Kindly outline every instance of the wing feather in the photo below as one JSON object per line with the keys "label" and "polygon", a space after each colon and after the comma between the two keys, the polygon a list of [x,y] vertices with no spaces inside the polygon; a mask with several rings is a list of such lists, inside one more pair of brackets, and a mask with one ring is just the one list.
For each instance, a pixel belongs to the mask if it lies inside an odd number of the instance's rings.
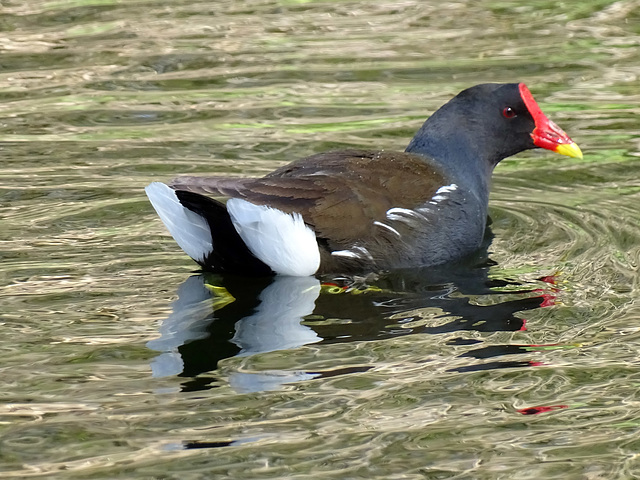
{"label": "wing feather", "polygon": [[393,152],[340,151],[314,155],[288,165],[260,178],[200,177],[179,177],[170,184],[174,189],[206,194],[217,197],[241,198],[258,205],[268,205],[288,213],[300,213],[307,224],[313,227],[319,237],[331,240],[331,248],[339,248],[380,234],[380,228],[374,222],[385,222],[387,210],[394,207],[412,209],[428,201],[442,185],[444,175],[428,163],[428,159],[412,154]]}

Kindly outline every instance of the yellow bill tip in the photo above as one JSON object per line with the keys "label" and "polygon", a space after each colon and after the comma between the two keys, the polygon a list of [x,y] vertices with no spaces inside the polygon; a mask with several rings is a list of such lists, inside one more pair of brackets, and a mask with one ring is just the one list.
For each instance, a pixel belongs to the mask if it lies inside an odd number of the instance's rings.
{"label": "yellow bill tip", "polygon": [[557,145],[554,151],[559,154],[568,156],[570,157],[582,159],[583,155],[578,145],[574,141],[573,143],[561,144]]}

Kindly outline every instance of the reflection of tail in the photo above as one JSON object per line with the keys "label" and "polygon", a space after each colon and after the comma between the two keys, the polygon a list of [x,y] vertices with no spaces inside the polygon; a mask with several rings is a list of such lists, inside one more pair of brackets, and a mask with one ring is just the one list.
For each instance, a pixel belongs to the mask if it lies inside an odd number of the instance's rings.
{"label": "reflection of tail", "polygon": [[[321,337],[310,327],[302,323],[305,317],[312,314],[321,289],[319,280],[313,277],[302,278],[278,276],[272,278],[256,279],[230,275],[190,276],[177,290],[178,299],[172,303],[172,314],[162,322],[159,329],[160,337],[147,342],[147,347],[162,353],[152,360],[151,366],[154,377],[177,375],[194,378],[193,383],[200,373],[216,369],[220,360],[237,355],[244,356],[294,348],[322,341]],[[239,391],[257,391],[278,389],[281,384],[309,379],[326,374],[322,371],[315,372],[271,370],[262,372],[232,372],[229,380],[230,384]],[[349,367],[349,373],[360,367]],[[236,292],[237,298],[233,297],[230,292]]]}
{"label": "reflection of tail", "polygon": [[289,214],[277,209],[252,204],[242,199],[231,199],[225,204],[196,193],[174,189],[155,181],[145,189],[150,201],[163,222],[180,247],[193,259],[207,270],[222,273],[237,273],[245,275],[270,275],[275,273],[292,276],[312,276],[319,267],[320,255],[314,232],[306,225],[299,214]]}
{"label": "reflection of tail", "polygon": [[273,273],[269,267],[253,255],[239,236],[224,205],[217,201],[201,195],[184,191],[175,191],[163,183],[153,182],[145,190],[155,210],[177,243],[188,255],[205,269],[216,272],[230,272],[259,275],[268,275]]}

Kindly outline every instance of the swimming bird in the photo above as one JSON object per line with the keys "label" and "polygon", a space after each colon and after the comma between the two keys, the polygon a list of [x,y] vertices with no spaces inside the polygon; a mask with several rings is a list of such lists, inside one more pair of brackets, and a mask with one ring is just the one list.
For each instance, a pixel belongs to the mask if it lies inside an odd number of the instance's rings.
{"label": "swimming bird", "polygon": [[527,87],[522,83],[476,85],[461,92],[431,115],[417,132],[404,152],[376,150],[343,150],[316,154],[281,167],[261,178],[203,177],[178,177],[168,185],[156,181],[145,188],[148,197],[159,216],[180,247],[206,271],[247,275],[274,275],[305,276],[327,273],[368,273],[400,268],[437,265],[460,259],[480,246],[486,226],[491,178],[494,168],[502,159],[528,149],[543,148],[567,156],[582,158],[581,150],[562,129],[544,115]]}

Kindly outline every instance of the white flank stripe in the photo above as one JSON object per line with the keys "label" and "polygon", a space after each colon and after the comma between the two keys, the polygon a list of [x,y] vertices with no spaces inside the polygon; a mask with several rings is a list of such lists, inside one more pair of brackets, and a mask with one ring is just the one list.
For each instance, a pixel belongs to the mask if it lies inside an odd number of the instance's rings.
{"label": "white flank stripe", "polygon": [[371,261],[373,261],[373,257],[370,253],[365,247],[359,246],[354,246],[349,250],[345,250],[333,251],[330,255],[359,259],[366,258]]}
{"label": "white flank stripe", "polygon": [[307,276],[312,275],[318,270],[320,263],[320,254],[314,231],[305,224],[300,214],[288,214],[280,210],[265,206],[259,206],[242,199],[230,199],[226,205],[233,224],[242,239],[253,254],[278,274],[292,276]]}
{"label": "white flank stripe", "polygon": [[353,258],[361,258],[361,255],[358,254],[350,250],[341,250],[339,251],[335,251],[331,252],[331,255],[336,256],[346,257]]}
{"label": "white flank stripe", "polygon": [[440,187],[435,193],[430,202],[430,203],[435,204],[447,198],[446,194],[457,190],[458,186],[455,184],[451,184],[451,185]]}
{"label": "white flank stripe", "polygon": [[414,223],[416,219],[419,220],[427,220],[424,216],[414,210],[397,207],[387,210],[386,215],[389,220],[394,221],[401,221],[407,223]]}
{"label": "white flank stripe", "polygon": [[364,247],[358,246],[354,246],[353,249],[358,251],[368,259],[371,261],[373,261],[373,257],[368,250]]}
{"label": "white flank stripe", "polygon": [[388,225],[378,221],[373,221],[374,225],[376,225],[386,229],[390,231],[399,237],[401,237],[401,235],[397,230],[392,227]]}
{"label": "white flank stripe", "polygon": [[459,187],[455,184],[450,184],[452,185],[444,186],[440,187],[435,193],[436,193],[436,195],[444,193],[448,193],[456,190]]}
{"label": "white flank stripe", "polygon": [[182,206],[177,197],[174,190],[161,182],[153,182],[144,189],[158,215],[172,236],[185,253],[198,262],[203,262],[212,250],[212,240],[211,233],[208,223],[204,218]]}

